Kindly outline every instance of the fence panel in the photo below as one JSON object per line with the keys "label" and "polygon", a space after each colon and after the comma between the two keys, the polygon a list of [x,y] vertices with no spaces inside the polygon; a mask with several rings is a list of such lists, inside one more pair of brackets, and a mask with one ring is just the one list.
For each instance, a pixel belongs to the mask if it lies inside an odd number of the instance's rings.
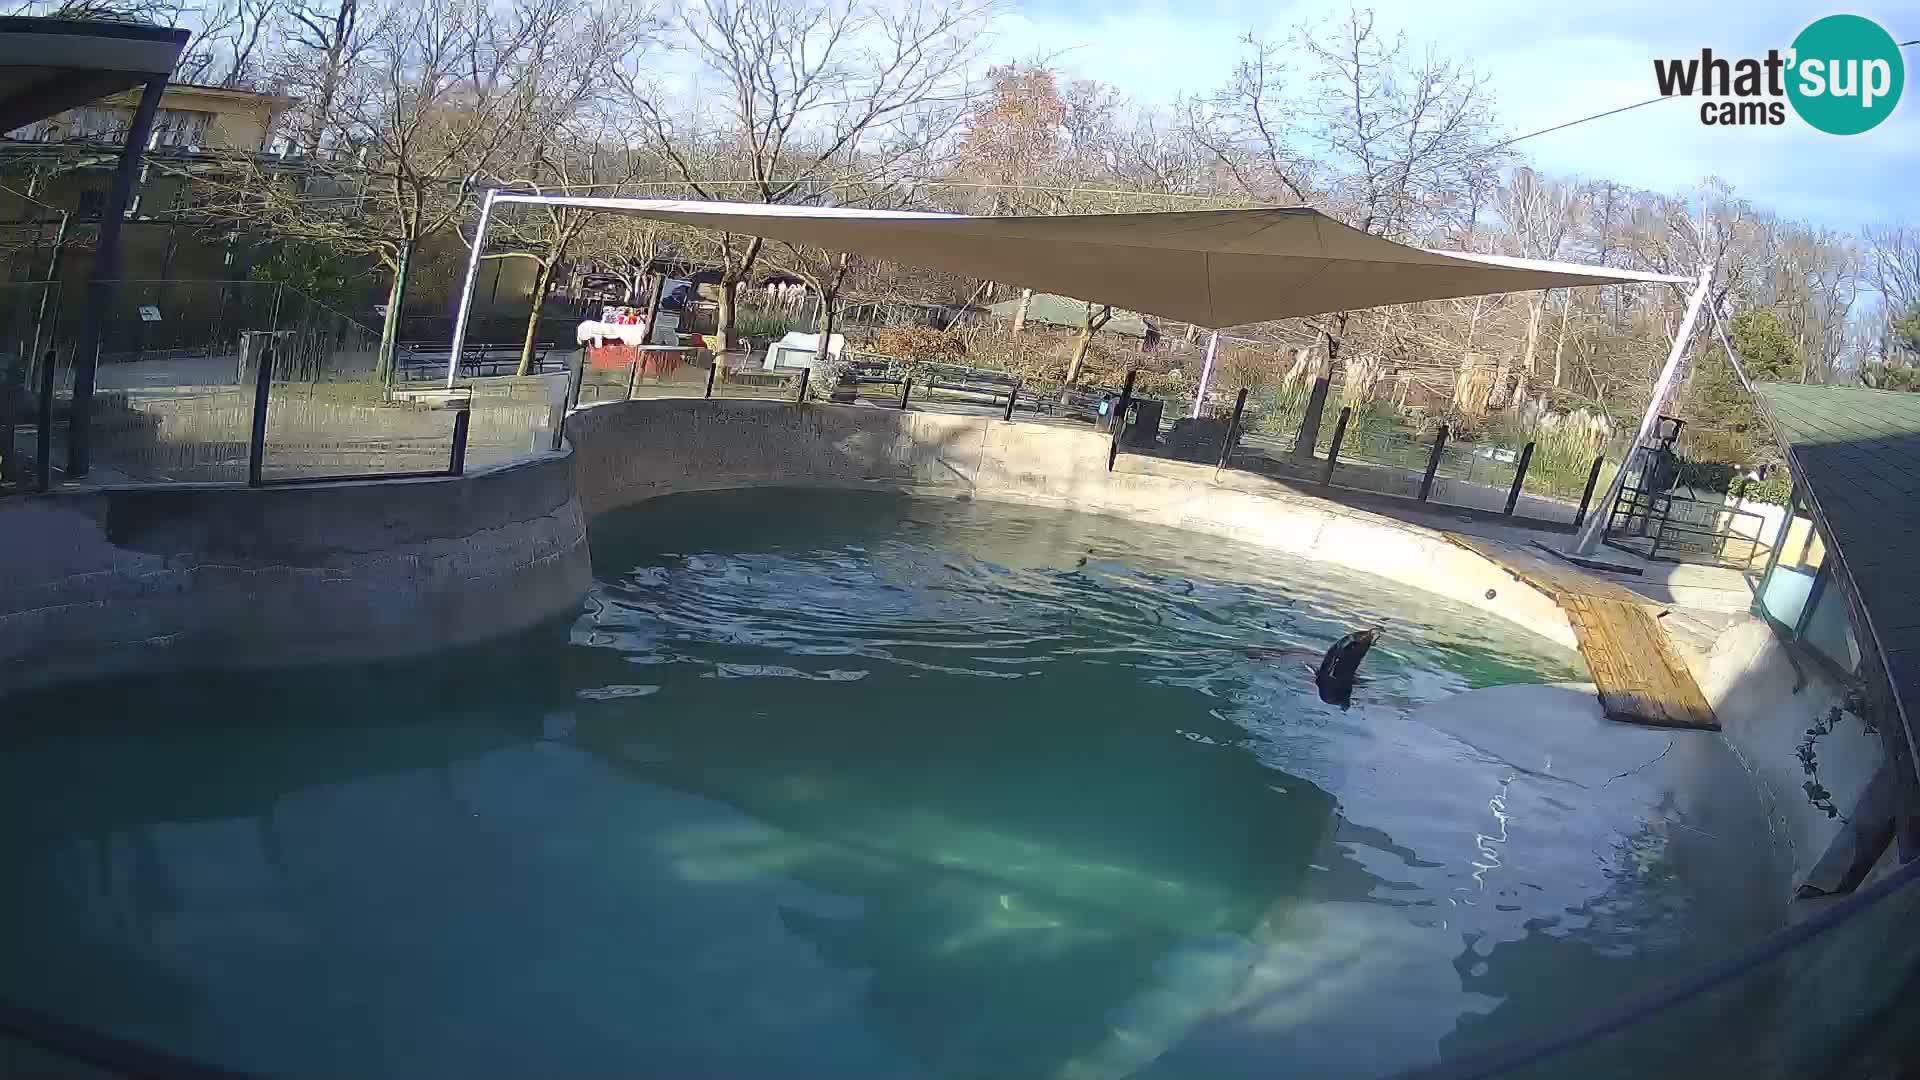
{"label": "fence panel", "polygon": [[[269,393],[263,475],[266,482],[445,471],[452,449],[453,413],[462,400],[430,384],[415,390],[390,391],[379,365],[379,338],[372,330],[288,288],[260,286],[273,292],[257,301],[272,312],[273,378]],[[268,335],[250,335],[235,349],[235,359],[249,376],[254,369],[253,347]]]}
{"label": "fence panel", "polygon": [[561,373],[533,376],[474,379],[466,387],[470,418],[466,460],[467,470],[552,450],[560,415],[565,406],[568,375]]}
{"label": "fence panel", "polygon": [[[244,482],[247,478],[248,444],[255,401],[251,372],[242,368],[240,345],[244,332],[272,330],[278,317],[279,285],[241,282],[128,282],[119,283],[102,324],[95,396],[91,411],[94,480],[104,482]],[[77,305],[66,305],[57,326],[62,343],[69,345],[78,339]],[[307,361],[290,341],[288,364],[296,366]]]}

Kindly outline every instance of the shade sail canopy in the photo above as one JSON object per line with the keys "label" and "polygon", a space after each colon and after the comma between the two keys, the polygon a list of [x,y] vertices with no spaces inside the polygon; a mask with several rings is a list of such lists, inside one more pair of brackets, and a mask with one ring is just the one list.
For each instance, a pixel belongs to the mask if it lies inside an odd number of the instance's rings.
{"label": "shade sail canopy", "polygon": [[946,214],[735,203],[501,194],[494,201],[571,205],[855,253],[1091,301],[1215,328],[1391,304],[1560,287],[1636,282],[1689,283],[1692,279],[1608,268],[1411,248],[1368,234],[1307,208],[1236,209],[1040,217],[980,217]]}

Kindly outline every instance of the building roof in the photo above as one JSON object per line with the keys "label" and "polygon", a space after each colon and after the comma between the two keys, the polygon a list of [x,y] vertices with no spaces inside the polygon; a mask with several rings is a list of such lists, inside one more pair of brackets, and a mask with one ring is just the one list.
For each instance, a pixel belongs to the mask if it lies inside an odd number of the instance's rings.
{"label": "building roof", "polygon": [[[232,113],[269,111],[279,112],[291,107],[297,99],[286,95],[239,89],[172,82],[166,87],[161,100],[161,108],[183,108]],[[105,103],[130,110],[137,106],[140,94],[136,88],[104,98]]]}
{"label": "building roof", "polygon": [[124,23],[37,18],[0,17],[0,131],[9,131],[167,75],[173,70],[189,36],[186,30]]}
{"label": "building roof", "polygon": [[1920,714],[1920,394],[1837,386],[1761,383],[1755,388],[1776,436],[1828,542],[1830,559],[1851,583],[1850,593],[1860,601],[1855,618],[1884,663],[1896,704],[1911,738],[1913,717]]}
{"label": "building roof", "polygon": [[[1026,321],[1078,328],[1085,318],[1086,304],[1081,301],[1050,294],[1035,293],[1028,300]],[[1135,313],[1116,309],[1101,332],[1136,338],[1145,338],[1147,330],[1146,320]],[[1017,298],[990,305],[989,311],[997,318],[1014,318],[1020,302]]]}
{"label": "building roof", "polygon": [[1312,209],[1299,207],[1058,216],[977,216],[872,209],[503,193],[495,201],[562,205],[636,216],[854,253],[1087,300],[1213,328],[1425,300],[1624,282],[1688,283],[1691,279],[1611,268],[1412,248],[1353,228]]}

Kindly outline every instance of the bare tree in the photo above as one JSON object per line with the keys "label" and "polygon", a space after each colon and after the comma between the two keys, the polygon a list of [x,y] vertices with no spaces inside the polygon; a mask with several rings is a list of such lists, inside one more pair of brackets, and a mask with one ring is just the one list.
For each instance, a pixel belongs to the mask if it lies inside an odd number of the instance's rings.
{"label": "bare tree", "polygon": [[1111,305],[1097,305],[1092,302],[1086,302],[1083,317],[1074,337],[1062,393],[1063,400],[1070,389],[1078,384],[1086,356],[1095,334],[1107,325],[1114,313]]}
{"label": "bare tree", "polygon": [[[716,124],[700,112],[680,116],[635,80],[632,94],[654,145],[678,180],[697,197],[773,203],[830,198],[835,186],[876,182],[950,127],[969,94],[965,72],[978,52],[987,6],[984,1],[945,5],[926,0],[887,5],[876,0],[693,0],[679,27],[703,72],[725,86]],[[721,274],[717,330],[725,347],[732,347],[737,294],[764,248],[759,237],[721,236],[715,254]]]}
{"label": "bare tree", "polygon": [[256,89],[268,80],[269,50],[281,30],[280,25],[284,12],[280,0],[217,0],[201,12],[199,25],[174,74],[175,81],[234,89]]}
{"label": "bare tree", "polygon": [[1314,175],[1319,164],[1304,149],[1305,134],[1298,119],[1298,100],[1291,95],[1281,44],[1251,33],[1242,38],[1243,54],[1225,84],[1208,96],[1185,103],[1187,126],[1192,138],[1223,168],[1243,193],[1263,200],[1274,199],[1303,204],[1314,200]]}
{"label": "bare tree", "polygon": [[334,148],[333,160],[294,174],[240,153],[200,185],[201,213],[260,226],[278,238],[373,257],[392,274],[376,369],[382,379],[390,377],[409,279],[423,241],[463,221],[477,178],[491,172],[526,120],[533,100],[524,87],[537,71],[529,60],[539,44],[552,38],[571,20],[591,17],[562,0],[526,0],[502,13],[481,0],[395,0],[359,48],[360,64],[345,73],[327,112],[313,116],[323,131],[317,144]]}
{"label": "bare tree", "polygon": [[[646,7],[612,8],[558,27],[554,37],[533,41],[524,76],[515,80],[522,99],[517,129],[501,149],[488,172],[502,186],[516,190],[593,196],[614,194],[658,171],[656,157],[631,148],[642,139],[637,125],[623,105],[602,95],[607,72],[625,70],[658,30],[658,22]],[[539,205],[516,220],[505,220],[493,234],[503,247],[483,259],[517,259],[532,263],[534,274],[517,375],[530,374],[543,308],[560,268],[575,243],[594,222],[605,218],[588,209]]]}
{"label": "bare tree", "polygon": [[288,0],[287,17],[291,33],[281,63],[284,83],[296,98],[297,147],[307,159],[318,159],[323,150],[337,149],[328,141],[342,136],[336,106],[346,80],[376,39],[376,33],[387,12],[382,10],[365,19],[361,0]]}
{"label": "bare tree", "polygon": [[[1497,161],[1497,133],[1485,80],[1475,72],[1431,52],[1411,55],[1403,38],[1382,36],[1371,11],[1352,10],[1331,29],[1318,33],[1302,28],[1297,41],[1314,63],[1311,126],[1306,138],[1326,173],[1320,204],[1361,230],[1395,240],[1416,240],[1434,229]],[[1352,314],[1338,311],[1318,321],[1327,353],[1296,442],[1296,454],[1310,457],[1324,415],[1327,379],[1338,364]]]}
{"label": "bare tree", "polygon": [[1880,299],[1874,337],[1881,358],[1893,356],[1897,345],[1894,323],[1920,315],[1920,227],[1905,224],[1867,228],[1863,239],[1868,252],[1865,270],[1867,280]]}

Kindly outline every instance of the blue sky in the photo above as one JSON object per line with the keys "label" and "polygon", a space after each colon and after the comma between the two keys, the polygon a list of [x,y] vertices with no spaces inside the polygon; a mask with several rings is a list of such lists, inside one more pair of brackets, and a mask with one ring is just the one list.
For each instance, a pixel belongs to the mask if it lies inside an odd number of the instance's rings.
{"label": "blue sky", "polygon": [[[1765,0],[1704,5],[1688,0],[1611,0],[1606,4],[1501,0],[1449,4],[1428,0],[1377,0],[1377,27],[1404,31],[1411,47],[1431,46],[1490,75],[1504,126],[1517,135],[1655,96],[1653,58],[1696,55],[1704,45],[1729,57],[1762,56],[1768,47],[1786,48],[1804,25],[1823,15],[1846,10],[1875,19],[1899,40],[1920,39],[1920,0],[1884,0],[1837,9]],[[1721,177],[1739,194],[1781,214],[1851,231],[1863,224],[1920,220],[1920,87],[1920,47],[1905,49],[1908,85],[1896,114],[1869,133],[1848,138],[1825,136],[1791,116],[1785,128],[1708,128],[1699,123],[1697,101],[1670,100],[1518,144],[1537,167],[1556,175],[1610,179],[1657,191],[1686,192],[1707,176]],[[1300,22],[1322,20],[1345,11],[1338,3],[1257,3],[1250,0],[1116,0],[1011,0],[1000,21],[993,52],[1004,59],[1054,54],[1062,71],[1116,85],[1138,100],[1160,102],[1217,86],[1236,57],[1236,40],[1251,29],[1279,38]]]}

